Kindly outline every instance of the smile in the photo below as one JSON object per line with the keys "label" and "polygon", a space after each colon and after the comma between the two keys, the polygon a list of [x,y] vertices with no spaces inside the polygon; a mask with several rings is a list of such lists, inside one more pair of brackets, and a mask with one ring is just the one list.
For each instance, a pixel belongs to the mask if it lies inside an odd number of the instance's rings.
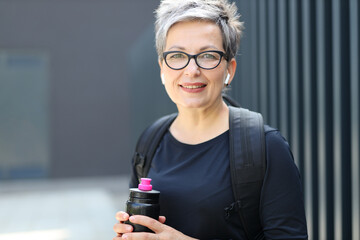
{"label": "smile", "polygon": [[206,87],[206,84],[202,85],[179,85],[182,87],[188,89],[196,89]]}

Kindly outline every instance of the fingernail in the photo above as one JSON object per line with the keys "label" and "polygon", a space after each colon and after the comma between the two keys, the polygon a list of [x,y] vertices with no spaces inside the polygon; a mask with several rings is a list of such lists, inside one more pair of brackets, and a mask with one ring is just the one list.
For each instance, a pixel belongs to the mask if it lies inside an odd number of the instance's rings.
{"label": "fingernail", "polygon": [[122,234],[122,239],[124,239],[124,240],[128,239],[128,237],[125,233],[123,236]]}
{"label": "fingernail", "polygon": [[132,215],[129,219],[130,221],[134,221],[135,219],[134,215],[133,217]]}

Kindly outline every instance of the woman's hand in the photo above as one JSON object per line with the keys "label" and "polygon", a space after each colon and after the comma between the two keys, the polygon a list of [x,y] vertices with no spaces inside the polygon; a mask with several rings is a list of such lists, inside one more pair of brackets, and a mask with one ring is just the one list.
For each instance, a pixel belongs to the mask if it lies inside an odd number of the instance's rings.
{"label": "woman's hand", "polygon": [[[159,222],[154,219],[146,216],[136,215],[129,217],[127,213],[122,212],[118,212],[116,215],[117,220],[121,222],[114,225],[114,230],[118,235],[112,240],[138,240],[142,239],[155,240],[189,240],[194,238],[189,237],[174,229],[164,224],[166,219],[162,216],[159,217]],[[142,225],[150,229],[155,233],[141,232],[132,232],[133,229],[131,225],[124,224],[123,222],[129,220],[133,223]]]}
{"label": "woman's hand", "polygon": [[120,237],[125,233],[129,233],[133,231],[133,227],[132,226],[128,224],[125,224],[123,223],[129,219],[129,214],[125,212],[121,211],[120,211],[118,212],[117,212],[115,217],[119,222],[120,223],[116,223],[113,227],[113,230],[117,233],[117,237],[113,240],[122,239],[118,237]]}

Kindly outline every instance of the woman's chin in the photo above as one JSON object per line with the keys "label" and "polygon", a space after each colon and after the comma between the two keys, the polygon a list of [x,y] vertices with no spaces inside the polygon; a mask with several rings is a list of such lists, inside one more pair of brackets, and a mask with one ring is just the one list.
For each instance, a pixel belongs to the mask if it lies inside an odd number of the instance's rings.
{"label": "woman's chin", "polygon": [[179,107],[187,109],[200,109],[208,107],[210,105],[209,102],[205,101],[198,100],[196,101],[192,100],[194,101],[186,101],[181,103],[175,104]]}

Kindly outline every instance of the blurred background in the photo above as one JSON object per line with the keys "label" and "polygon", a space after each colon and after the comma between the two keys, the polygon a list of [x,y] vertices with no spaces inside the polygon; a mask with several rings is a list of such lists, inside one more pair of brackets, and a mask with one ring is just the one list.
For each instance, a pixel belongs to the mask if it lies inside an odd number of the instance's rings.
{"label": "blurred background", "polygon": [[[176,111],[161,85],[154,42],[154,12],[159,0],[0,0],[0,240],[29,238],[40,240],[111,239],[115,212],[124,208],[131,159],[136,140],[143,129],[160,116]],[[358,0],[238,0],[236,2],[246,27],[237,59],[238,67],[230,94],[244,107],[262,113],[267,123],[280,129],[291,145],[296,163],[302,175],[309,233],[310,239],[360,240],[360,229],[359,102],[360,37],[359,20],[360,4]]]}

